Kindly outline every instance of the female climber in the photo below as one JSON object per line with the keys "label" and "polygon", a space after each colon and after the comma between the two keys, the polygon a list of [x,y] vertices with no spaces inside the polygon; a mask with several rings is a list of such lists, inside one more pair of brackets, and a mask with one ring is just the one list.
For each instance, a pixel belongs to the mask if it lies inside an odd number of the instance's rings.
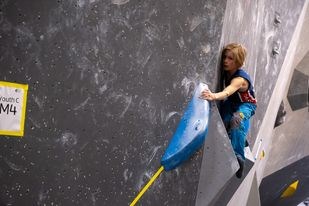
{"label": "female climber", "polygon": [[225,88],[220,92],[214,93],[209,90],[204,90],[201,95],[201,98],[212,101],[213,100],[224,100],[221,105],[220,109],[220,113],[225,126],[240,167],[236,174],[237,178],[242,178],[245,160],[244,148],[245,148],[246,137],[249,129],[250,119],[255,113],[257,101],[255,97],[253,86],[249,75],[243,68],[247,52],[243,45],[235,43],[232,43],[225,46],[222,53],[222,65],[224,72],[224,84]]}

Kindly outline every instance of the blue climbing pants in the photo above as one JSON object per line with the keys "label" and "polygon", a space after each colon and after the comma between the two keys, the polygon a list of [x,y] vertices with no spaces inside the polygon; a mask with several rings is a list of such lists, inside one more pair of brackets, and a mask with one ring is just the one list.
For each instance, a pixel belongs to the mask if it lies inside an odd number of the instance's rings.
{"label": "blue climbing pants", "polygon": [[246,137],[249,130],[250,124],[250,118],[255,114],[256,106],[255,104],[249,103],[240,103],[236,104],[231,102],[227,100],[222,103],[220,111],[221,115],[221,116],[227,130],[228,135],[231,141],[232,146],[236,156],[239,156],[245,160],[244,150],[245,146]]}

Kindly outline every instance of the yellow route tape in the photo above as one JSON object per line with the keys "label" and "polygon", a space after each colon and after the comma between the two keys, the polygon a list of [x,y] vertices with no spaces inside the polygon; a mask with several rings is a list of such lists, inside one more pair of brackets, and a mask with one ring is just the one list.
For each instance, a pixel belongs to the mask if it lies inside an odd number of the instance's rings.
{"label": "yellow route tape", "polygon": [[162,165],[155,174],[144,187],[136,197],[130,205],[130,206],[134,206],[146,191],[151,185],[155,180],[161,173],[164,169],[164,168]]}

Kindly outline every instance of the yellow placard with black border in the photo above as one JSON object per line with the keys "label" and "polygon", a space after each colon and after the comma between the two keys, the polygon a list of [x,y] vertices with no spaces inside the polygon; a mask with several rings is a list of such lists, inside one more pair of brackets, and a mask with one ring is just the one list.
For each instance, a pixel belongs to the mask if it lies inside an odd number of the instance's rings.
{"label": "yellow placard with black border", "polygon": [[0,81],[0,135],[18,136],[21,137],[24,135],[24,129],[26,109],[28,86],[29,85]]}

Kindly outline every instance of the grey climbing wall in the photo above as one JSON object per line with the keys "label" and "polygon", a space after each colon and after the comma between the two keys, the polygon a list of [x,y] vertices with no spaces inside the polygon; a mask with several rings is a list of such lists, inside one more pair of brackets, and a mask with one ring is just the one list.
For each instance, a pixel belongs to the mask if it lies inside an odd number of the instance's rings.
{"label": "grey climbing wall", "polygon": [[[289,46],[297,23],[305,1],[300,1],[296,4],[289,1],[280,1],[276,0],[268,1],[251,1],[241,0],[237,1],[229,0],[227,4],[222,33],[222,45],[231,42],[238,42],[243,43],[248,50],[248,57],[244,67],[250,74],[254,82],[256,92],[258,100],[258,108],[255,115],[252,120],[251,130],[248,137],[251,148],[252,148],[258,133],[269,103],[270,97],[272,96],[275,85]],[[210,132],[205,145],[212,140],[211,145],[213,146],[210,150],[214,148],[217,154],[203,155],[200,180],[196,205],[227,205],[230,199],[234,194],[243,180],[236,179],[235,177],[228,179],[232,173],[232,167],[231,155],[227,150],[224,154],[220,154],[224,148],[223,139],[224,135],[217,136],[221,131],[217,128],[220,123],[209,128],[215,132]],[[258,194],[257,190],[256,179],[254,178],[250,189],[249,202],[253,201],[257,204],[256,199]],[[246,162],[245,177],[252,167],[253,163],[248,160]],[[215,170],[219,174],[205,176],[205,174],[212,174],[214,165],[218,166]],[[238,196],[234,199],[245,200],[243,196]],[[215,144],[221,138],[220,148]],[[231,160],[231,164],[225,164],[226,160]],[[269,123],[269,127],[273,127],[273,123]],[[277,49],[278,53],[272,52]],[[213,138],[217,138],[215,142]],[[229,157],[222,157],[225,155]]]}
{"label": "grey climbing wall", "polygon": [[[261,200],[261,205],[272,205],[276,206],[280,205],[287,206],[292,205],[296,205],[305,199],[308,195],[309,190],[307,186],[309,183],[308,173],[309,169],[308,166],[309,156],[307,156],[283,168],[264,178],[260,186]],[[282,193],[287,189],[289,185],[293,183],[298,180],[299,182],[297,188],[295,192],[292,196],[285,198],[281,198]]]}
{"label": "grey climbing wall", "polygon": [[[288,0],[284,1],[275,0],[270,3],[265,4],[265,9],[269,12],[266,12],[264,17],[266,21],[262,29],[263,34],[262,36],[261,43],[258,47],[259,52],[257,60],[260,64],[256,67],[255,82],[259,101],[261,106],[257,111],[257,120],[252,128],[253,133],[257,133],[261,122],[259,120],[263,119],[265,113],[268,105],[268,102],[273,92],[274,87],[278,80],[277,79],[284,60],[291,41],[292,36],[305,1],[299,1],[296,3]],[[281,23],[276,25],[275,20],[276,15],[280,16]],[[279,54],[274,54],[274,49],[279,49]]]}
{"label": "grey climbing wall", "polygon": [[[9,205],[127,205],[159,167],[159,161],[169,140],[173,133],[196,84],[200,81],[208,82],[214,88],[217,83],[217,65],[225,4],[225,1],[214,0],[202,1],[175,0],[171,1],[145,0],[111,0],[107,1],[89,0],[63,0],[43,1],[3,0],[0,5],[0,50],[1,80],[29,84],[25,134],[22,139],[4,136],[0,138],[0,203]],[[192,161],[173,171],[164,173],[160,177],[140,201],[144,205],[192,205],[195,201],[202,155],[195,155]]]}
{"label": "grey climbing wall", "polygon": [[[106,1],[90,0],[64,0],[42,1],[2,0],[0,4],[0,71],[2,81],[29,84],[25,136],[21,138],[1,136],[0,141],[0,205],[128,205],[142,187],[158,169],[160,159],[192,94],[195,85],[200,81],[207,82],[214,91],[218,86],[218,62],[223,44],[234,42],[244,43],[249,53],[246,66],[254,81],[259,104],[253,123],[250,139],[253,144],[265,113],[296,24],[305,0],[295,2],[286,0],[259,1],[179,0],[166,1],[154,0],[110,0]],[[220,194],[212,191],[213,199],[205,197],[208,186],[202,187],[198,182],[210,182],[200,174],[202,163],[217,166],[221,163],[220,159],[212,159],[200,152],[179,168],[170,172],[164,172],[139,202],[143,205],[192,205],[206,199],[213,204]],[[219,125],[213,125],[212,135],[220,132]],[[220,186],[216,185],[218,192],[224,191],[223,182]],[[274,24],[275,17],[279,18],[280,23]],[[223,159],[233,165],[233,159]],[[232,174],[217,172],[226,177]],[[234,171],[236,167],[230,166],[230,172]],[[217,116],[212,122],[220,122]],[[273,52],[274,48],[278,49],[278,55]],[[209,152],[206,143],[204,151]],[[200,192],[196,201],[199,184]],[[208,143],[219,141],[211,139]]]}
{"label": "grey climbing wall", "polygon": [[[198,189],[195,206],[214,205],[216,202],[216,205],[224,205],[221,200],[225,197],[230,198],[235,191],[236,190],[231,189],[230,187],[228,191],[223,191],[227,186],[227,185],[231,185],[231,180],[237,181],[239,183],[242,181],[240,179],[236,178],[235,174],[239,167],[238,163],[235,156],[223,123],[220,117],[219,111],[215,104],[211,104],[211,116],[209,124],[209,128],[208,137],[205,142],[203,152],[203,158],[201,167],[200,171],[200,177],[198,185]],[[237,187],[239,184],[233,184]],[[246,169],[249,168],[247,163]],[[224,193],[221,197],[222,191]]]}
{"label": "grey climbing wall", "polygon": [[[296,110],[308,107],[309,105],[308,106],[309,99],[308,101],[309,95],[309,75],[307,75],[296,69],[295,69],[293,73],[293,74],[289,88],[287,97],[290,107],[291,105],[292,110]],[[309,52],[305,57],[305,58],[309,58]],[[307,71],[309,71],[309,67],[307,65]]]}
{"label": "grey climbing wall", "polygon": [[[223,45],[232,41],[240,42],[244,44],[248,50],[248,58],[245,67],[251,76],[255,87],[258,103],[256,114],[253,119],[249,139],[250,146],[253,146],[264,116],[268,106],[269,101],[275,87],[280,70],[282,68],[285,57],[300,14],[305,1],[303,0],[297,2],[286,0],[269,0],[253,1],[240,0],[238,1],[228,1],[222,34]],[[278,53],[272,51],[277,49]]]}

